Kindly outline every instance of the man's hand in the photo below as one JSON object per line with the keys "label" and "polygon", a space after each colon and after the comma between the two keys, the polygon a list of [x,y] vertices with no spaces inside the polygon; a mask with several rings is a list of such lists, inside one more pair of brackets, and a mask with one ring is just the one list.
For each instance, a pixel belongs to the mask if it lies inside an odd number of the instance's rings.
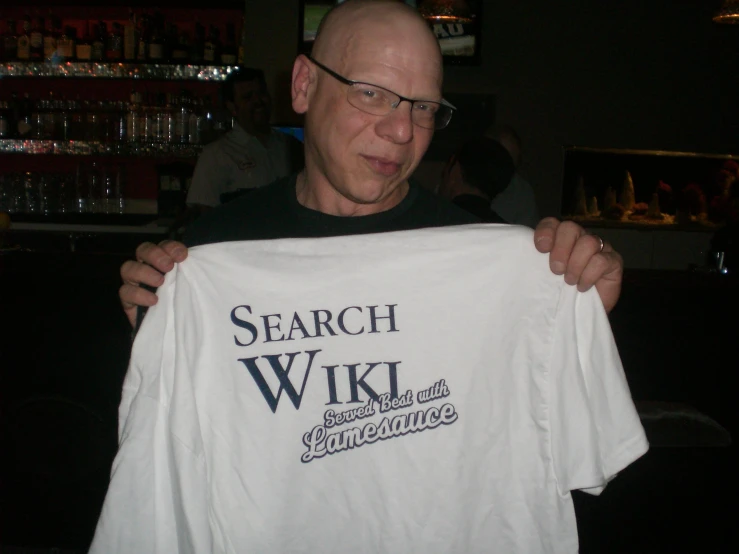
{"label": "man's hand", "polygon": [[174,241],[166,240],[157,245],[147,242],[140,245],[136,251],[136,261],[126,261],[121,267],[120,273],[123,283],[119,290],[119,296],[125,313],[132,327],[135,325],[138,306],[151,306],[157,303],[157,296],[139,285],[148,285],[152,287],[158,287],[164,283],[164,274],[172,270],[175,263],[184,261],[187,256],[187,249],[184,244]]}
{"label": "man's hand", "polygon": [[623,273],[623,258],[607,243],[603,243],[601,239],[595,235],[589,234],[582,227],[571,221],[561,222],[555,218],[550,217],[542,220],[536,227],[534,237],[536,248],[543,253],[549,253],[550,268],[556,275],[564,275],[566,284],[578,286],[578,290],[585,291],[595,285],[606,311],[610,312],[616,304],[620,296]]}

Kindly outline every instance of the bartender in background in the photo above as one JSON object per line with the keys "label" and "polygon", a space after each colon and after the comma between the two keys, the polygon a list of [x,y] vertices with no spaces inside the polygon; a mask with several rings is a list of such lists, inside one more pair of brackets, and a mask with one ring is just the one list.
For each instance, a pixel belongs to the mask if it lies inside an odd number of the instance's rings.
{"label": "bartender in background", "polygon": [[514,172],[514,163],[508,151],[498,142],[486,137],[469,139],[460,148],[457,153],[450,158],[443,172],[438,194],[464,210],[478,217],[483,223],[507,223],[502,217],[490,208],[491,201],[509,184]]}
{"label": "bartender in background", "polygon": [[515,165],[515,172],[506,188],[492,200],[491,209],[497,213],[509,223],[523,225],[534,228],[538,223],[540,219],[534,192],[531,186],[518,172],[522,162],[522,147],[520,137],[510,126],[496,126],[486,131],[486,136],[500,143],[509,153]]}
{"label": "bartender in background", "polygon": [[263,186],[302,168],[302,146],[297,139],[274,130],[270,127],[271,101],[263,72],[258,69],[239,67],[230,74],[223,86],[223,96],[225,105],[235,120],[232,130],[216,141],[205,147],[198,160],[186,200],[190,217],[196,216],[204,211],[217,206],[252,189]]}

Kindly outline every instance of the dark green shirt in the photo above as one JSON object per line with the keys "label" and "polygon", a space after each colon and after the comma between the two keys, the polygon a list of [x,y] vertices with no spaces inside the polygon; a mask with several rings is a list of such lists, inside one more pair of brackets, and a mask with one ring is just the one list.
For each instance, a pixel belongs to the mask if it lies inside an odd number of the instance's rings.
{"label": "dark green shirt", "polygon": [[347,217],[329,215],[304,207],[298,202],[296,192],[296,175],[291,175],[220,206],[200,217],[188,227],[184,239],[185,245],[190,246],[229,241],[287,238],[311,238],[385,232],[474,223],[479,223],[479,219],[411,182],[408,195],[396,206],[378,214]]}

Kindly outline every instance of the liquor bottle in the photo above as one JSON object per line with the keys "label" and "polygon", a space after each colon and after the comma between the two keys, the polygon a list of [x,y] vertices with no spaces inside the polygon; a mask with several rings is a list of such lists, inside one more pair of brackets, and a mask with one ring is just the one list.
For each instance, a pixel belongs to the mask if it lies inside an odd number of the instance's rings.
{"label": "liquor bottle", "polygon": [[239,43],[238,46],[238,54],[237,63],[240,65],[244,64],[245,53],[246,39],[246,26],[245,15],[242,18],[242,24]]}
{"label": "liquor bottle", "polygon": [[57,52],[62,61],[73,61],[75,57],[76,31],[74,27],[67,26],[64,29],[57,42]]}
{"label": "liquor bottle", "polygon": [[202,124],[203,120],[202,101],[200,98],[193,98],[192,105],[192,110],[189,117],[188,128],[188,142],[191,144],[200,144],[202,140]]}
{"label": "liquor bottle", "polygon": [[141,142],[145,144],[149,142],[153,139],[153,123],[152,116],[154,111],[151,102],[151,97],[147,94],[142,101],[139,111],[140,130],[139,139]]}
{"label": "liquor bottle", "polygon": [[31,119],[32,103],[30,98],[30,94],[26,92],[23,99],[20,101],[18,111],[18,117],[16,118],[17,130],[17,134],[19,138],[28,138],[30,135],[33,128]]}
{"label": "liquor bottle", "polygon": [[51,11],[45,22],[45,29],[43,39],[43,55],[45,60],[51,61],[55,58],[57,47],[57,34],[55,30],[58,26],[56,17],[51,14]]}
{"label": "liquor bottle", "polygon": [[137,33],[137,24],[136,17],[132,9],[129,13],[129,19],[124,28],[123,48],[124,56],[123,56],[126,61],[133,61],[136,59]]}
{"label": "liquor bottle", "polygon": [[124,169],[119,167],[116,171],[115,193],[116,199],[116,206],[118,214],[125,214],[125,195],[124,186],[125,178],[123,174]]}
{"label": "liquor bottle", "polygon": [[32,29],[29,35],[30,39],[30,60],[39,61],[44,59],[44,44],[43,40],[44,36],[43,32],[44,24],[43,17],[38,16],[34,18]]}
{"label": "liquor bottle", "polygon": [[106,59],[110,61],[120,61],[123,55],[123,39],[121,25],[117,22],[113,22],[111,31],[108,37],[106,48]]}
{"label": "liquor bottle", "polygon": [[223,65],[235,65],[238,57],[238,51],[235,40],[235,31],[233,23],[227,23],[226,27],[227,31],[226,43],[222,50],[220,58],[220,63]]}
{"label": "liquor bottle", "polygon": [[100,21],[94,26],[94,30],[91,47],[91,60],[100,61],[104,59],[105,55],[105,47],[107,31],[107,27],[103,21]]}
{"label": "liquor bottle", "polygon": [[179,108],[175,113],[175,142],[182,144],[187,144],[189,141],[189,127],[190,105],[190,100],[188,91],[183,89],[179,98]]}
{"label": "liquor bottle", "polygon": [[196,21],[195,26],[195,34],[194,39],[191,45],[191,53],[190,58],[192,63],[197,64],[203,63],[204,59],[205,39],[205,29],[203,25]]}
{"label": "liquor bottle", "polygon": [[126,132],[127,140],[132,143],[138,142],[140,137],[140,123],[139,108],[140,98],[136,91],[132,90],[126,118]]}
{"label": "liquor bottle", "polygon": [[201,144],[207,144],[214,140],[213,131],[215,120],[215,113],[212,105],[210,96],[206,95],[203,101],[201,122],[200,137]]}
{"label": "liquor bottle", "polygon": [[166,93],[166,104],[164,110],[165,130],[164,137],[164,141],[169,144],[172,144],[176,142],[176,119],[175,115],[176,107],[175,95],[171,93]]}
{"label": "liquor bottle", "polygon": [[155,103],[153,107],[151,115],[152,123],[152,137],[153,142],[160,143],[165,141],[166,125],[164,114],[165,110],[165,93],[158,93],[156,97]]}
{"label": "liquor bottle", "polygon": [[22,61],[26,61],[30,60],[30,42],[31,20],[29,15],[27,14],[24,19],[21,33],[18,37],[17,44],[17,58]]}
{"label": "liquor bottle", "polygon": [[187,64],[190,54],[190,46],[187,33],[183,31],[178,37],[171,51],[171,61],[174,63],[183,64]]}
{"label": "liquor bottle", "polygon": [[16,34],[16,22],[10,18],[7,22],[7,30],[3,37],[4,54],[2,58],[6,61],[15,61],[17,58],[17,48],[18,38]]}
{"label": "liquor bottle", "polygon": [[92,58],[92,38],[90,35],[90,30],[89,19],[86,22],[86,30],[83,36],[77,41],[76,48],[76,56],[79,61],[90,61]]}
{"label": "liquor bottle", "polygon": [[0,139],[5,139],[10,138],[11,122],[11,113],[9,107],[8,101],[0,101]]}
{"label": "liquor bottle", "polygon": [[165,57],[169,62],[173,62],[173,58],[174,52],[178,47],[179,41],[178,30],[176,24],[171,22],[166,22],[165,45]]}
{"label": "liquor bottle", "polygon": [[211,25],[208,39],[205,41],[204,50],[204,62],[213,64],[220,60],[220,31],[213,25]]}
{"label": "liquor bottle", "polygon": [[143,12],[140,17],[138,22],[139,26],[138,31],[138,42],[136,50],[136,57],[137,61],[142,62],[146,61],[148,57],[150,30],[150,16],[145,12]]}
{"label": "liquor bottle", "polygon": [[165,41],[164,30],[162,26],[163,19],[160,13],[157,13],[154,18],[151,31],[151,36],[149,42],[148,59],[152,62],[157,63],[161,63],[165,61]]}

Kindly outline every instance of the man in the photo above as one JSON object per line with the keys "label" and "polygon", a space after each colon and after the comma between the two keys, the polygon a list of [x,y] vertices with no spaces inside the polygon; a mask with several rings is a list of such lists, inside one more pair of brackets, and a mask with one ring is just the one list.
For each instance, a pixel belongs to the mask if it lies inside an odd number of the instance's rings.
{"label": "man", "polygon": [[443,173],[439,194],[461,208],[478,217],[481,221],[491,223],[507,223],[504,219],[490,208],[491,201],[508,185],[515,169],[513,161],[507,150],[495,140],[484,137],[469,140],[463,144],[458,153],[452,156]]}
{"label": "man", "polygon": [[294,159],[301,146],[295,147],[296,140],[270,128],[271,101],[262,70],[240,67],[230,74],[223,87],[223,94],[226,107],[236,120],[232,130],[215,142],[205,147],[196,165],[192,182],[187,198],[187,205],[198,213],[213,208],[245,191],[266,185],[300,167]]}
{"label": "man", "polygon": [[[471,222],[471,218],[427,198],[422,189],[410,186],[408,180],[427,149],[434,131],[414,122],[415,113],[423,111],[424,102],[414,111],[409,98],[441,100],[442,64],[438,43],[420,18],[412,19],[415,33],[395,32],[396,26],[375,13],[370,18],[382,19],[374,34],[354,32],[370,17],[365,11],[389,13],[403,8],[393,3],[357,7],[357,2],[348,2],[323,19],[321,35],[314,44],[312,59],[301,55],[294,63],[292,85],[293,109],[305,116],[305,170],[291,183],[280,182],[252,193],[250,205],[224,207],[197,223],[186,238],[189,245],[247,238],[335,235]],[[551,271],[564,276],[565,282],[583,291],[595,286],[608,312],[616,305],[621,287],[623,264],[620,254],[576,224],[547,218],[538,225],[534,237],[537,250],[550,254]],[[135,324],[137,308],[155,305],[157,296],[145,288],[161,286],[164,274],[188,256],[184,244],[166,240],[160,244],[144,243],[137,248],[135,261],[126,261],[120,269],[123,283],[118,294],[130,323]],[[350,101],[350,94],[356,87],[346,83],[346,78],[378,85],[364,93],[393,91],[400,95],[382,116],[362,110]],[[409,205],[424,215],[408,223],[396,215],[407,214]],[[227,221],[232,227],[222,233]],[[337,18],[342,24],[329,24]]]}
{"label": "man", "polygon": [[[428,313],[425,288],[418,294],[414,263],[397,264],[419,254],[411,240],[397,250],[385,242],[407,238],[379,233],[357,239],[335,236],[408,230],[480,221],[409,182],[436,129],[446,125],[450,113],[441,98],[441,57],[436,39],[416,12],[401,3],[384,0],[352,0],[331,11],[320,26],[312,57],[298,56],[292,74],[293,109],[305,115],[306,169],[297,177],[285,178],[206,214],[191,225],[184,240],[191,245],[250,239],[334,236],[321,241],[250,241],[197,248],[174,277],[178,279],[192,268],[202,269],[162,288],[162,309],[152,311],[134,348],[135,363],[129,372],[121,410],[126,417],[111,485],[91,552],[139,551],[378,552],[575,552],[577,539],[569,490],[596,489],[646,447],[640,435],[625,456],[619,446],[639,424],[622,375],[615,371],[613,340],[593,340],[608,323],[595,293],[578,296],[542,268],[542,258],[526,245],[530,236],[515,227],[467,226],[442,232],[425,228],[411,235],[433,235],[441,258],[426,259],[421,273],[429,286],[440,287],[441,304]],[[619,256],[578,227],[550,220],[540,225],[537,245],[551,254],[551,268],[584,289],[595,283],[605,306],[611,308],[619,294],[621,267]],[[494,305],[446,295],[450,274],[463,270],[452,255],[461,243],[447,240],[456,233],[488,235],[493,230],[509,235],[511,264],[519,268],[495,294],[526,289],[520,296],[499,298]],[[138,284],[161,285],[161,273],[186,256],[184,244],[169,243],[138,248],[139,262],[126,263],[121,298],[131,319],[137,306],[155,303]],[[338,381],[338,361],[317,362],[311,378],[325,383],[327,396],[314,396],[306,366],[301,391],[296,390],[299,348],[293,339],[309,343],[305,356],[323,356],[324,338],[346,355],[346,380]],[[413,371],[431,388],[414,387],[422,416],[394,413],[415,403],[411,389],[398,398],[396,353],[401,346],[409,356],[424,355]],[[368,394],[378,386],[369,370],[355,358],[361,341],[364,353],[380,356],[391,388],[383,404],[359,406],[360,389]],[[409,320],[434,329],[429,343],[426,335],[396,335],[395,299],[377,316],[377,290],[415,306]],[[484,299],[507,268],[505,258],[479,264],[494,248],[484,239],[467,272],[501,269],[476,282]],[[458,442],[446,449],[424,430],[454,424]],[[614,437],[591,425],[590,407],[607,427],[628,420],[629,428]],[[299,317],[293,298],[283,304],[282,289],[300,298],[312,315]],[[186,311],[166,310],[178,284]],[[226,250],[247,260],[244,268],[216,255]],[[519,327],[531,328],[534,320],[548,332],[522,337]],[[328,259],[305,249],[336,245]],[[377,323],[381,318],[389,341],[375,342]],[[513,363],[492,372],[489,365],[502,355]],[[340,442],[345,422],[362,427]],[[581,352],[591,361],[586,375],[578,373]],[[507,317],[515,303],[525,308],[525,317]],[[291,352],[282,356],[270,349],[284,340]],[[468,332],[477,334],[474,348],[463,347]],[[370,314],[365,326],[346,314]],[[169,338],[181,330],[179,347],[172,350]],[[539,483],[545,483],[548,503],[541,505]],[[457,394],[439,408],[427,402]],[[440,370],[448,377],[452,393],[443,380],[429,372]],[[517,264],[519,253],[536,263],[530,266]],[[441,464],[431,453],[454,453]],[[457,420],[457,398],[468,411]],[[331,428],[330,450],[323,447],[327,427]],[[287,266],[278,249],[292,250]],[[570,336],[579,321],[581,343]],[[302,278],[306,289],[297,293],[291,289]],[[276,404],[287,396],[295,409]],[[343,309],[327,305],[341,296]],[[488,335],[504,347],[490,349]],[[328,324],[332,312],[340,337]],[[363,256],[367,243],[381,246]],[[463,486],[451,486],[463,471]],[[400,290],[393,266],[405,282]],[[313,334],[302,325],[311,318]]]}
{"label": "man", "polygon": [[510,126],[497,126],[489,130],[486,135],[499,143],[508,151],[514,162],[515,171],[510,181],[503,191],[494,198],[491,204],[491,208],[509,223],[534,227],[540,219],[533,190],[531,186],[518,172],[522,163],[522,149],[520,137]]}

